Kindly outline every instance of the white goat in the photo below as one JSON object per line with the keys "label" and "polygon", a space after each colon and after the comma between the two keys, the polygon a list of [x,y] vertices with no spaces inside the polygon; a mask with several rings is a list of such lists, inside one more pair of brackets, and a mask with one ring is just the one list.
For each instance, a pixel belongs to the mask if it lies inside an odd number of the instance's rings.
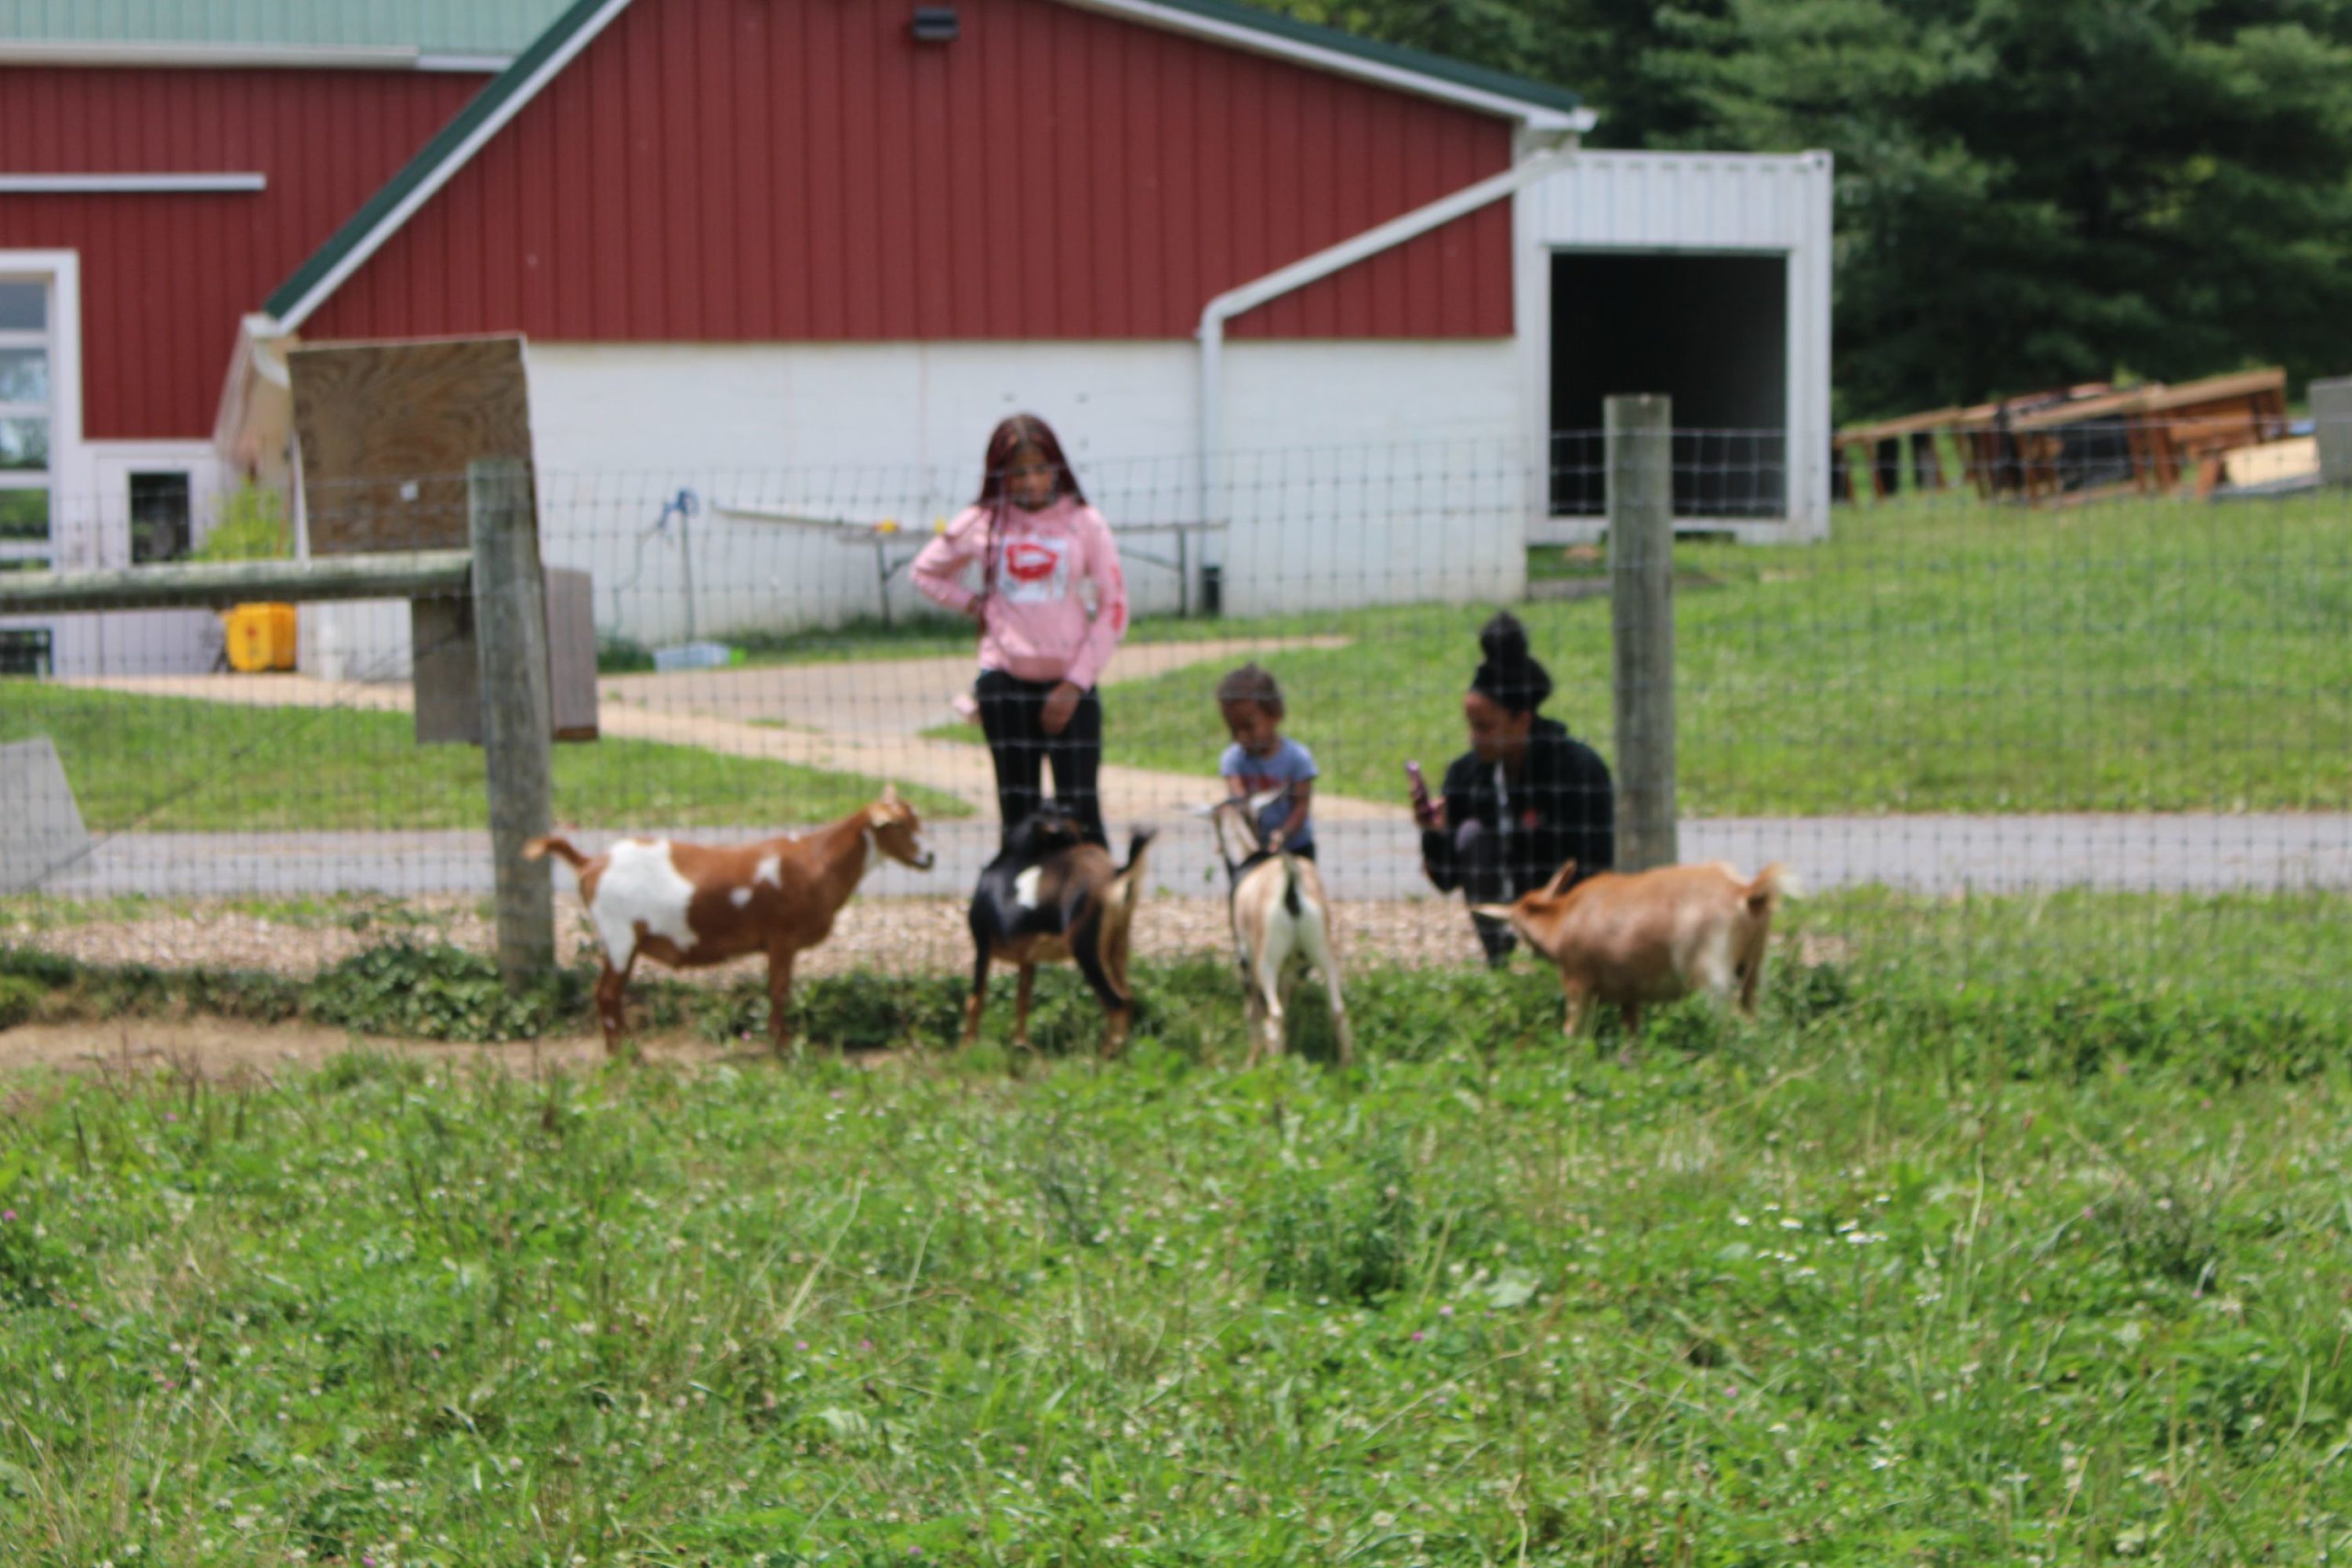
{"label": "white goat", "polygon": [[1298,980],[1311,968],[1321,973],[1328,996],[1339,1061],[1351,1061],[1352,1044],[1340,970],[1334,950],[1331,904],[1314,862],[1294,855],[1265,852],[1256,814],[1273,796],[1234,797],[1206,809],[1229,877],[1229,908],[1244,981],[1251,1040],[1245,1065],[1255,1065],[1265,1053],[1282,1054],[1286,1047],[1286,1005]]}

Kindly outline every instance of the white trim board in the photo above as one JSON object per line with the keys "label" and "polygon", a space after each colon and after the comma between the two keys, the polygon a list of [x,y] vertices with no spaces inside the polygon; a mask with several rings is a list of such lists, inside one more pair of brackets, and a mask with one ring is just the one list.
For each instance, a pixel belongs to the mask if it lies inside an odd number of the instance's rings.
{"label": "white trim board", "polygon": [[267,175],[258,172],[225,172],[221,173],[95,173],[0,174],[0,195],[127,194],[250,193],[267,189]]}

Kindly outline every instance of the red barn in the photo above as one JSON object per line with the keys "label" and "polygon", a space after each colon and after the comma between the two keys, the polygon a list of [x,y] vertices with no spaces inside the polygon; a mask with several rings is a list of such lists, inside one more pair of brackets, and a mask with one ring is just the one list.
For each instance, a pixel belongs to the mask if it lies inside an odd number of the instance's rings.
{"label": "red barn", "polygon": [[[58,527],[16,526],[17,552],[106,563],[143,552],[115,522],[141,502],[122,461],[183,453],[193,490],[213,484],[196,442],[226,471],[282,477],[288,426],[282,353],[299,342],[524,332],[550,551],[596,572],[600,618],[647,638],[872,611],[873,561],[817,525],[939,516],[971,487],[987,427],[1015,406],[1055,420],[1116,524],[1218,524],[1210,535],[1138,536],[1134,587],[1147,606],[1196,593],[1177,568],[1220,563],[1228,608],[1516,592],[1528,521],[1545,510],[1553,277],[1535,190],[1574,181],[1573,141],[1591,121],[1572,93],[1208,0],[577,0],[498,74],[0,66],[0,276],[47,289],[47,468]],[[681,490],[696,511],[692,563],[664,521]]]}

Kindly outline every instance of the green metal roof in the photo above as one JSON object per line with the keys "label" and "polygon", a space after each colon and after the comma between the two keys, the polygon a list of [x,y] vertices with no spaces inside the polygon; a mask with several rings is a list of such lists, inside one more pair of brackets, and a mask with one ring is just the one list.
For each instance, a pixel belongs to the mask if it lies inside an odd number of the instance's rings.
{"label": "green metal roof", "polygon": [[528,47],[565,8],[566,0],[0,0],[0,41],[46,44],[369,47],[415,47],[427,53],[510,56]]}

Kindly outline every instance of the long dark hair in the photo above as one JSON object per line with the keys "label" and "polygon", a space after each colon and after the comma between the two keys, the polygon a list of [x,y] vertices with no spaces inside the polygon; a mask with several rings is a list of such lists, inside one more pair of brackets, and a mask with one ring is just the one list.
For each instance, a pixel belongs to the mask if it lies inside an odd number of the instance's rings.
{"label": "long dark hair", "polygon": [[1024,445],[1034,447],[1056,471],[1056,493],[1084,505],[1086,499],[1054,431],[1043,419],[1030,414],[1018,414],[1003,420],[994,429],[987,447],[982,485],[974,505],[992,506],[1004,501],[1004,478],[1016,451]]}

